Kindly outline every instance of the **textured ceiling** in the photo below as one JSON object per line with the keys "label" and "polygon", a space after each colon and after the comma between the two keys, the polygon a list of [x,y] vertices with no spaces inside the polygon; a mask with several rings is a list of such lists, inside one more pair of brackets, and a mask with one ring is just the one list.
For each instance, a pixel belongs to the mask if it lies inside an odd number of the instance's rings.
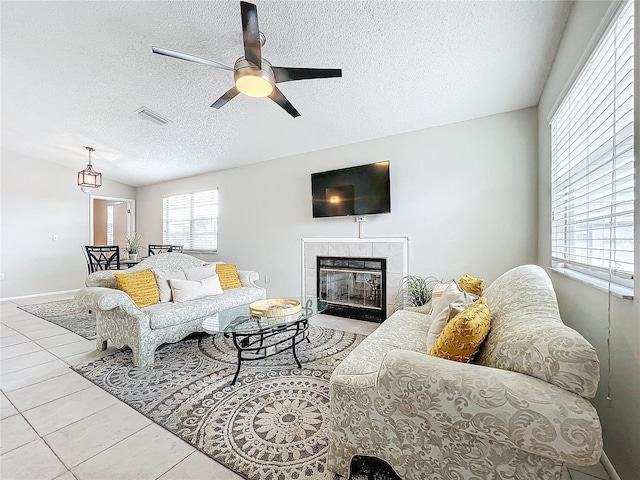
{"label": "textured ceiling", "polygon": [[[232,86],[234,73],[151,53],[152,45],[191,54],[232,66],[243,51],[239,1],[137,1],[1,2],[2,143],[4,148],[80,170],[87,164],[85,145],[94,146],[93,165],[104,177],[136,186],[372,139],[537,105],[572,3],[557,1],[488,1],[460,2],[438,1],[256,1],[260,28],[267,38],[262,55],[276,66],[342,68],[343,78],[288,82],[278,87],[302,115],[294,119],[271,100],[238,96],[218,111],[209,105]],[[166,126],[157,126],[134,113],[142,105],[171,120]]]}

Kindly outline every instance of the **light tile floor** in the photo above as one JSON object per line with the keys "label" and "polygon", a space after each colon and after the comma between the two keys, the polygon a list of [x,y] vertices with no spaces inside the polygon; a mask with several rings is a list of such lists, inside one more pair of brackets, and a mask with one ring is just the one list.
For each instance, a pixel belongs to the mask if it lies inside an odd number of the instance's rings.
{"label": "light tile floor", "polygon": [[[22,300],[0,302],[0,477],[4,480],[104,480],[117,479],[206,480],[241,480],[239,476],[227,469],[71,370],[69,366],[110,354],[115,350],[95,351],[95,343],[16,308],[18,304],[40,303],[70,298],[70,293]],[[367,335],[376,329],[378,324],[318,314],[312,321],[321,326]],[[562,480],[583,480],[610,479],[602,464],[591,467],[570,466],[564,469]]]}

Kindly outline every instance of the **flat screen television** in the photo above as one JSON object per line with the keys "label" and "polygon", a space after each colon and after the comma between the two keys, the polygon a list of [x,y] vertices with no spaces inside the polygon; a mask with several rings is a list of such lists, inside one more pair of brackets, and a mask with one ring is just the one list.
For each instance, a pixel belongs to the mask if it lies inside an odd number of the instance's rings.
{"label": "flat screen television", "polygon": [[326,217],[391,213],[389,161],[376,163],[311,174],[313,218]]}

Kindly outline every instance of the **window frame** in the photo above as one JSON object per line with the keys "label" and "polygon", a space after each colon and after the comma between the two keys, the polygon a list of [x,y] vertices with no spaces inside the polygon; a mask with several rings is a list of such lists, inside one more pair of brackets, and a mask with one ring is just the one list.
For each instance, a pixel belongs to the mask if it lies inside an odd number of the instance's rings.
{"label": "window frame", "polygon": [[[183,244],[183,253],[197,253],[202,254],[209,253],[213,254],[218,252],[219,224],[219,187],[163,195],[162,200],[162,216],[163,244],[178,245]],[[185,220],[173,220],[167,217],[167,203],[170,199],[189,195],[189,205],[190,213],[188,223],[189,221],[188,245],[183,240],[168,236],[169,224],[173,222],[185,222]],[[193,248],[194,240],[194,223],[204,219],[213,221],[213,232],[209,233],[213,235],[212,248]],[[215,198],[213,203],[214,213],[211,217],[194,217],[194,211],[197,206],[195,203],[195,197],[200,194],[215,193]]]}
{"label": "window frame", "polygon": [[[636,147],[634,133],[634,123],[636,119],[634,89],[637,89],[634,66],[636,51],[634,53],[636,36],[634,21],[636,15],[634,2],[628,1],[617,6],[608,18],[598,38],[585,53],[586,61],[574,70],[571,80],[558,99],[549,120],[550,138],[551,220],[550,224],[551,268],[572,277],[625,298],[633,298],[634,281],[637,276],[637,226],[637,177],[638,173],[634,159]],[[561,213],[568,212],[572,200],[564,200],[564,203],[558,203],[559,191],[562,192],[563,188],[558,188],[557,183],[563,184],[563,177],[560,173],[563,159],[570,166],[577,156],[585,164],[579,171],[586,176],[594,166],[611,165],[611,180],[605,182],[604,187],[609,187],[611,191],[608,202],[610,210],[605,221],[608,226],[609,236],[598,240],[610,245],[617,240],[612,232],[622,225],[617,222],[618,212],[614,209],[621,204],[616,196],[625,189],[618,189],[616,174],[623,170],[617,162],[622,161],[624,166],[624,154],[631,152],[631,165],[630,182],[632,190],[631,195],[631,225],[621,224],[631,232],[631,263],[631,274],[624,270],[617,274],[612,271],[612,255],[607,253],[599,259],[609,263],[608,267],[601,267],[587,263],[598,259],[597,255],[592,257],[588,254],[584,262],[571,262],[577,258],[571,259],[570,248],[578,249],[582,248],[589,251],[595,248],[591,241],[584,247],[574,238],[567,239],[577,233],[577,228],[572,234],[566,223],[567,218],[576,221],[577,213],[565,218],[565,229],[555,217],[559,206],[564,207]],[[608,80],[613,86],[611,87],[612,97],[610,104],[613,111],[610,157],[601,164],[595,164],[600,157],[593,158],[593,152],[599,144],[589,137],[589,147],[585,147],[586,153],[581,157],[577,155],[567,159],[559,158],[563,154],[556,155],[558,149],[554,133],[554,122],[567,103],[577,110],[588,110],[586,120],[582,119],[567,120],[561,127],[576,129],[585,125],[590,126],[593,119],[600,120],[593,100],[603,100],[599,95],[591,96],[586,102],[578,103],[571,99],[577,86],[589,80],[590,70],[606,70],[607,65],[606,60],[594,67],[591,66],[593,60],[597,58],[603,48],[611,41],[616,52],[624,52],[625,43],[617,45],[616,40],[625,40],[630,41],[631,54],[631,85],[630,89],[631,101],[631,133],[630,137],[631,148],[626,150],[622,149],[622,153],[615,151],[619,144],[617,134],[624,130],[622,126],[628,126],[627,121],[618,123],[615,117],[626,98],[618,99],[618,94],[625,89],[625,76],[619,74],[618,64],[613,63],[613,76],[609,76]],[[613,33],[615,28],[623,28],[626,23],[617,24],[621,18],[629,18],[631,34],[629,39],[624,35],[616,39]],[[596,200],[587,199],[583,204],[586,211],[592,213],[599,208],[606,208],[598,205]],[[588,217],[586,233],[592,234],[594,219]],[[615,260],[615,252],[627,252],[627,249],[614,246],[611,251]],[[569,186],[574,179],[567,179],[576,175],[572,172],[564,181]],[[631,15],[622,17],[626,8],[631,8]],[[607,82],[607,76],[601,78],[595,77],[599,82]],[[575,200],[581,195],[573,191],[576,195],[568,198]],[[589,186],[590,182],[586,182],[586,190],[590,193]],[[570,133],[560,130],[560,135]],[[559,241],[557,235],[565,237]],[[601,251],[607,248],[601,245]],[[570,113],[565,118],[571,119]],[[627,264],[626,258],[622,263]],[[572,141],[567,140],[567,145]],[[585,187],[580,187],[579,191]]]}

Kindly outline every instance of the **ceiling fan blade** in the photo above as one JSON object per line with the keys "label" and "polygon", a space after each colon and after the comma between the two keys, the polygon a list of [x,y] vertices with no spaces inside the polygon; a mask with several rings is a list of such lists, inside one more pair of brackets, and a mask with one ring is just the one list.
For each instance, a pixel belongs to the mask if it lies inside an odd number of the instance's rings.
{"label": "ceiling fan blade", "polygon": [[260,68],[262,68],[261,63],[261,49],[260,34],[258,24],[257,9],[256,5],[247,2],[241,1],[241,9],[243,36],[245,55],[245,59]]}
{"label": "ceiling fan blade", "polygon": [[174,51],[158,47],[152,46],[153,53],[164,55],[175,58],[203,64],[211,66],[217,68],[231,71],[235,70],[232,68],[214,61],[209,60],[195,56]]}
{"label": "ceiling fan blade", "polygon": [[278,67],[274,66],[271,67],[274,74],[276,83],[299,80],[338,77],[342,77],[342,69],[305,68],[285,67]]}
{"label": "ceiling fan blade", "polygon": [[274,86],[273,92],[269,96],[272,100],[278,104],[285,110],[294,118],[301,115],[276,86]]}
{"label": "ceiling fan blade", "polygon": [[240,93],[238,89],[234,86],[224,94],[211,105],[211,107],[218,109],[225,105],[226,103],[232,99],[239,93]]}

